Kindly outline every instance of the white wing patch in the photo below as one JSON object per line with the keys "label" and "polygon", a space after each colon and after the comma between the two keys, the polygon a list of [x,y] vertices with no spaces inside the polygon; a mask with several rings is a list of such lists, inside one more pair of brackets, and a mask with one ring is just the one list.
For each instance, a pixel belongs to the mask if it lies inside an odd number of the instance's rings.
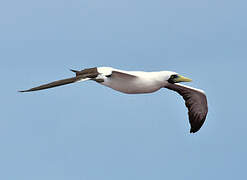
{"label": "white wing patch", "polygon": [[81,79],[76,82],[81,82],[86,81],[91,79],[89,78],[83,78],[85,79]]}
{"label": "white wing patch", "polygon": [[106,76],[113,75],[115,73],[117,74],[118,73],[123,75],[127,75],[125,76],[129,75],[131,78],[131,76],[134,77],[142,76],[147,74],[146,72],[140,71],[126,71],[117,69],[110,67],[98,67],[97,69],[98,73],[104,75],[102,76]]}
{"label": "white wing patch", "polygon": [[112,73],[113,68],[109,67],[98,67],[97,69],[98,73],[99,73],[105,76],[111,75]]}

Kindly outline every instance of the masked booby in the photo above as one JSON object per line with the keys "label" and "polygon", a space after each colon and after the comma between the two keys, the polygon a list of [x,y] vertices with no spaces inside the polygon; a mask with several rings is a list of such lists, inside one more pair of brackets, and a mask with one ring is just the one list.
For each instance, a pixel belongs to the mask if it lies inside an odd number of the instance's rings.
{"label": "masked booby", "polygon": [[190,133],[195,133],[200,129],[204,122],[206,118],[208,110],[207,99],[204,91],[177,83],[184,82],[188,82],[193,81],[175,72],[169,71],[148,72],[140,71],[126,71],[117,69],[110,67],[96,67],[80,70],[81,71],[71,70],[77,75],[74,77],[56,81],[26,90],[20,91],[21,92],[27,92],[36,91],[63,85],[82,81],[91,80],[120,92],[130,94],[152,93],[162,88],[166,88],[174,91],[181,95],[185,101],[185,104],[188,109],[188,113],[190,125],[191,126]]}

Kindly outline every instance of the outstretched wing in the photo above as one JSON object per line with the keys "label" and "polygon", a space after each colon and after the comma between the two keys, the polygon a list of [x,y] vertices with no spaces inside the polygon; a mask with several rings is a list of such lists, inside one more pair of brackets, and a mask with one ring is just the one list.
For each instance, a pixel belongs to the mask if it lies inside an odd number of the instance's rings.
{"label": "outstretched wing", "polygon": [[194,89],[194,88],[179,84],[175,84],[167,83],[169,84],[165,87],[171,90],[175,91],[181,95],[185,101],[185,104],[188,109],[189,120],[191,127],[190,132],[193,133],[197,132],[202,126],[205,121],[208,111],[207,99],[205,93],[202,91],[198,89]]}
{"label": "outstretched wing", "polygon": [[71,78],[64,79],[56,81],[42,85],[26,90],[18,91],[21,92],[28,92],[41,90],[55,87],[63,85],[77,82],[84,81],[95,78],[97,77],[99,73],[97,72],[97,68],[88,68],[90,69],[85,69],[80,71],[72,70],[70,70],[76,73],[76,76]]}

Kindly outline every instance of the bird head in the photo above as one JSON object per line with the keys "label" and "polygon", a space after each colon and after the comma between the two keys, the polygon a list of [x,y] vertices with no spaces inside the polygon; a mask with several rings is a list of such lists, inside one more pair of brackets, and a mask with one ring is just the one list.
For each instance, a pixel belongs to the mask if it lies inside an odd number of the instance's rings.
{"label": "bird head", "polygon": [[163,71],[164,75],[165,75],[166,81],[168,81],[170,83],[175,84],[173,83],[187,82],[191,82],[192,80],[192,79],[185,77],[175,72],[167,71]]}

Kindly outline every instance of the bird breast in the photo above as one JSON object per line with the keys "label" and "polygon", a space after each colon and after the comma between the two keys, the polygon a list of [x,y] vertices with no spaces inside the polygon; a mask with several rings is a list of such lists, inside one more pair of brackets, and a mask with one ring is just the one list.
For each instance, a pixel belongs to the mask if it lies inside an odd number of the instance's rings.
{"label": "bird breast", "polygon": [[112,78],[108,78],[104,80],[104,82],[100,83],[115,90],[123,93],[130,94],[131,94],[152,93],[158,90],[162,87],[163,87],[161,83],[152,79],[142,77],[138,77],[134,79],[130,79]]}

